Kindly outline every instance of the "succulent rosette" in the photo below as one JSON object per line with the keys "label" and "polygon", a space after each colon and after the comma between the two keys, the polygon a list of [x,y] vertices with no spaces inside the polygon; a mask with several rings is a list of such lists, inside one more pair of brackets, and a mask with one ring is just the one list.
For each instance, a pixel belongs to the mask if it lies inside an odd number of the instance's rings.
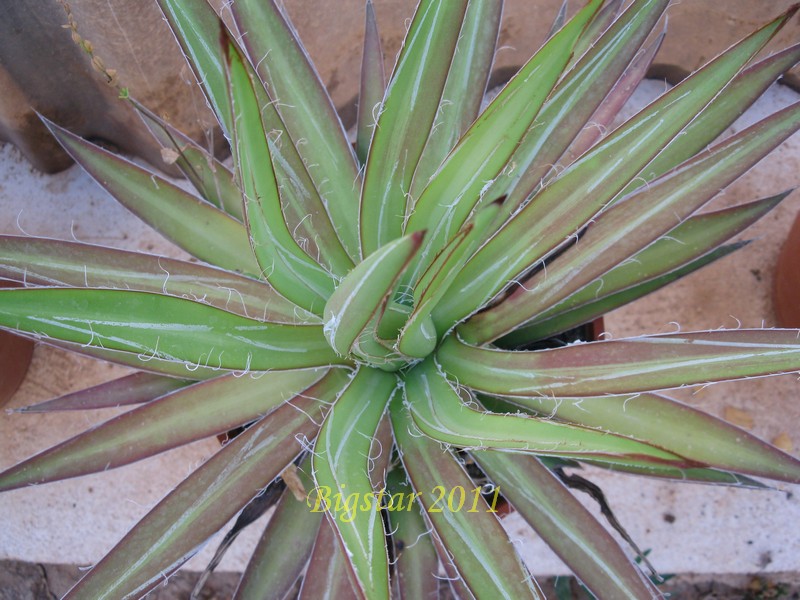
{"label": "succulent rosette", "polygon": [[6,490],[115,468],[205,437],[239,431],[144,517],[71,591],[68,598],[137,598],[157,586],[238,513],[245,521],[276,505],[235,598],[284,598],[303,577],[300,597],[423,598],[438,591],[443,576],[459,597],[533,599],[541,593],[495,515],[497,488],[597,597],[651,598],[659,591],[563,484],[562,469],[584,463],[638,475],[750,487],[761,485],[753,477],[800,482],[799,461],[733,426],[662,395],[672,388],[800,370],[800,340],[795,330],[704,331],[580,343],[552,343],[568,332],[734,251],[743,244],[726,242],[775,206],[785,194],[722,210],[698,212],[722,190],[800,127],[800,106],[794,104],[727,138],[716,139],[778,76],[800,60],[800,45],[755,59],[795,10],[778,17],[710,62],[619,126],[613,120],[647,70],[663,36],[656,32],[669,0],[590,0],[568,21],[562,13],[545,43],[483,109],[503,4],[498,0],[421,0],[388,81],[372,7],[367,12],[359,114],[353,144],[290,23],[273,0],[237,0],[225,4],[223,19],[204,0],[158,0],[231,145],[232,168],[129,98],[193,188],[191,192],[50,122],[49,128],[75,160],[124,205],[197,260],[185,261],[66,241],[0,236],[0,277],[26,283],[23,289],[0,290],[0,325],[45,342],[137,369],[122,379],[30,409],[51,410],[131,405],[131,410],[1,473],[0,489]]}

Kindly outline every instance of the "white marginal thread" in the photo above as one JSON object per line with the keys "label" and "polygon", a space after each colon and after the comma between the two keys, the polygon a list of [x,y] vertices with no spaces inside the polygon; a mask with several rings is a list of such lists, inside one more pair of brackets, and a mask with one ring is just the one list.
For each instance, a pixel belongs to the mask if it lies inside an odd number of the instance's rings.
{"label": "white marginal thread", "polygon": [[162,266],[161,261],[160,255],[157,259],[158,266],[166,275],[166,276],[162,285],[162,291],[165,295],[169,295],[169,292],[167,290],[167,286],[170,276],[169,271]]}
{"label": "white marginal thread", "polygon": [[145,353],[140,353],[136,356],[143,362],[148,362],[153,359],[157,357],[158,353],[158,348],[160,341],[160,336],[157,336],[156,343],[154,348],[149,358]]}
{"label": "white marginal thread", "polygon": [[298,406],[289,401],[285,404],[287,404],[305,415],[315,426],[320,427],[322,426],[322,423],[314,419],[309,413]]}
{"label": "white marginal thread", "polygon": [[15,223],[20,232],[26,237],[34,237],[33,235],[28,233],[22,226],[21,223],[21,217],[23,210],[21,209],[18,214],[17,214]]}

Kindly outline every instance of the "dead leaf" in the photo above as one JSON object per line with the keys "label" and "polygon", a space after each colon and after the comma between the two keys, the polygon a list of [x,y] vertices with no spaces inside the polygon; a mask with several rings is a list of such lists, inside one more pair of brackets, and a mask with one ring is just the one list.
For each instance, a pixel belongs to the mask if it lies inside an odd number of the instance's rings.
{"label": "dead leaf", "polygon": [[297,500],[302,502],[306,500],[307,493],[302,482],[297,474],[296,468],[292,463],[281,473],[281,477],[284,481],[289,489]]}
{"label": "dead leaf", "polygon": [[180,157],[180,153],[179,153],[173,149],[167,148],[161,148],[160,152],[162,160],[167,164],[174,164]]}

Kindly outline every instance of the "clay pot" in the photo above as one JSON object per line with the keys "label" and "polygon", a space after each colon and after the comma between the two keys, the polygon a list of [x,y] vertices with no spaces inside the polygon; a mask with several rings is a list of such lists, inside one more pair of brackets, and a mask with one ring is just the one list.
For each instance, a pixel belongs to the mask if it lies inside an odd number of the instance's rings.
{"label": "clay pot", "polygon": [[800,213],[798,215],[779,255],[774,280],[773,302],[777,318],[777,322],[780,327],[793,328],[800,328],[800,265],[797,264],[800,260]]}
{"label": "clay pot", "polygon": [[[4,405],[13,395],[19,387],[26,374],[32,357],[34,341],[0,330],[0,407]],[[0,281],[0,287],[12,287],[7,283]]]}

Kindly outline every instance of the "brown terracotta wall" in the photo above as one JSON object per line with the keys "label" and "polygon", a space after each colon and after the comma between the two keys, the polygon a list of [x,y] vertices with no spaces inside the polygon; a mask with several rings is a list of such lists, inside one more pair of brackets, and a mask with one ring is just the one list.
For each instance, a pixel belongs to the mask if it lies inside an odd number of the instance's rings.
{"label": "brown terracotta wall", "polygon": [[[681,0],[668,9],[669,33],[654,64],[659,72],[668,72],[670,79],[680,79],[769,20],[795,4],[797,0]],[[363,25],[363,0],[338,0],[335,11],[320,10],[319,0],[285,0],[285,4],[321,74],[331,90],[338,107],[355,96]],[[562,0],[506,0],[495,68],[519,66],[538,48],[550,27]],[[391,67],[403,37],[405,21],[412,13],[416,0],[374,0],[387,60],[387,69]],[[793,43],[800,43],[800,17],[796,16],[773,41],[766,51],[782,48]],[[792,82],[800,88],[800,68],[795,68]],[[572,14],[584,3],[579,0],[573,0],[569,3]]]}
{"label": "brown terracotta wall", "polygon": [[[70,163],[47,135],[34,113],[35,109],[84,136],[98,138],[159,165],[158,150],[138,126],[137,118],[92,69],[88,58],[71,40],[64,11],[56,0],[43,0],[35,2],[7,2],[0,4],[0,140],[16,144],[38,169],[55,172]],[[90,41],[108,67],[118,70],[120,82],[146,105],[199,138],[210,121],[202,96],[188,84],[192,78],[155,4],[145,0],[72,0],[71,7],[81,35]],[[795,0],[684,0],[669,8],[669,34],[656,63],[656,74],[674,79],[681,77],[792,4]],[[344,108],[356,95],[364,0],[285,0],[286,6],[337,105]],[[496,64],[497,69],[521,64],[541,42],[562,0],[507,0]],[[413,10],[414,0],[374,0],[386,49],[387,67],[392,65],[404,33],[404,27]],[[800,18],[796,17],[770,46],[775,49],[800,40]],[[796,69],[788,82],[800,84]]]}
{"label": "brown terracotta wall", "polygon": [[[36,117],[36,111],[86,137],[99,139],[152,161],[161,160],[157,147],[139,125],[139,119],[126,103],[119,100],[117,91],[92,69],[89,57],[72,41],[71,32],[63,27],[67,21],[64,9],[54,0],[39,0],[32,2],[0,2],[0,140],[14,143],[37,168],[50,172],[66,168],[70,162]],[[118,70],[122,82],[143,102],[154,110],[167,115],[199,134],[198,117],[210,124],[211,117],[173,38],[155,3],[144,0],[73,0],[71,7],[81,35],[91,42],[107,66]]]}

